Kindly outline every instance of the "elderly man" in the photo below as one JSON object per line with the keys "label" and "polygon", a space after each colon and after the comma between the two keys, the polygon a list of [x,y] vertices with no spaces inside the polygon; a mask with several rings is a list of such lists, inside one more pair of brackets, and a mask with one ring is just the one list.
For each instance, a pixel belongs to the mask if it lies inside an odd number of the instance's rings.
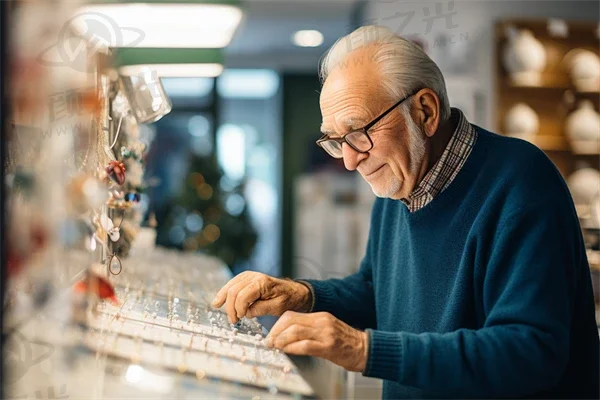
{"label": "elderly man", "polygon": [[460,110],[450,107],[442,74],[435,63],[417,46],[382,27],[363,27],[337,42],[326,55],[321,70],[324,81],[320,98],[323,137],[316,142],[333,157],[342,158],[347,169],[359,171],[378,197],[373,206],[368,244],[358,273],[341,279],[294,281],[248,271],[235,277],[218,292],[212,306],[224,306],[231,321],[267,314],[282,315],[266,339],[269,344],[291,354],[304,354],[325,358],[347,369],[384,380],[383,398],[500,397],[599,398],[599,344],[589,267],[575,209],[566,186],[557,169],[541,151],[524,141],[503,137],[469,123]]}

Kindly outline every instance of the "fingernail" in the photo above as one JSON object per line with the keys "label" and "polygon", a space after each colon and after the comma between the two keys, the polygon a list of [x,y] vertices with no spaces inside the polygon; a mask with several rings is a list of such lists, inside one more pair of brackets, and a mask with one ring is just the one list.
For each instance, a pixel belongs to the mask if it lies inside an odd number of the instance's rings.
{"label": "fingernail", "polygon": [[215,305],[218,304],[218,298],[214,298],[211,303],[213,306],[217,306]]}
{"label": "fingernail", "polygon": [[273,345],[273,339],[270,337],[266,337],[264,341],[265,345],[269,347],[272,347]]}

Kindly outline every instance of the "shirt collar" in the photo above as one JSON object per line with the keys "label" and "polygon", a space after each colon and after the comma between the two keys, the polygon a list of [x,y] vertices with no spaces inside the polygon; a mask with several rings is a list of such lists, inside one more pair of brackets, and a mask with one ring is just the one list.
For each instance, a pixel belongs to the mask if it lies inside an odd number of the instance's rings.
{"label": "shirt collar", "polygon": [[423,207],[430,202],[450,184],[466,160],[474,144],[476,137],[476,132],[472,125],[467,120],[462,111],[456,108],[451,108],[451,118],[457,121],[456,128],[451,137],[444,151],[438,160],[421,181],[412,193],[406,198],[401,199],[404,204],[413,212]]}

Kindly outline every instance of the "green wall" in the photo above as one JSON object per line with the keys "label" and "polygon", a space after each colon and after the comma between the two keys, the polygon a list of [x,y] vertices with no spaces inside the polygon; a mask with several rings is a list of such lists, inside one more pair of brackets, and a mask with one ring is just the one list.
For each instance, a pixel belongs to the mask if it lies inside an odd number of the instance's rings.
{"label": "green wall", "polygon": [[309,158],[308,149],[320,136],[321,115],[319,105],[319,94],[321,86],[317,74],[293,74],[287,73],[282,75],[283,99],[283,182],[282,227],[282,251],[281,256],[282,260],[281,271],[283,276],[289,277],[293,276],[294,210],[293,204],[295,196],[293,185],[296,177],[307,170]]}

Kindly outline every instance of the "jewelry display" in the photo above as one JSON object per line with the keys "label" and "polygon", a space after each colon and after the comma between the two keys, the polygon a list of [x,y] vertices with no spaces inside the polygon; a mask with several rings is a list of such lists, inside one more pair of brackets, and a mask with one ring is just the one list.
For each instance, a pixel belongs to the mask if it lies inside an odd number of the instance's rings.
{"label": "jewelry display", "polygon": [[[144,180],[144,158],[150,142],[141,123],[156,121],[172,109],[158,75],[152,71],[124,80],[110,65],[110,52],[84,41],[78,73],[62,67],[31,71],[38,65],[31,56],[42,51],[35,47],[9,58],[30,67],[25,75],[17,65],[10,65],[16,76],[14,84],[18,115],[11,115],[7,162],[8,248],[7,330],[11,368],[24,358],[25,362],[7,393],[9,398],[23,398],[23,392],[33,388],[38,399],[48,386],[48,399],[60,391],[54,388],[68,382],[65,398],[125,398],[133,390],[166,398],[225,398],[286,399],[292,396],[313,396],[313,391],[291,361],[283,354],[264,345],[266,331],[256,319],[243,318],[235,324],[230,324],[225,313],[209,306],[217,292],[232,276],[224,262],[209,256],[155,248],[134,249],[142,218],[141,204],[147,184]],[[51,13],[52,9],[34,9],[47,2],[24,2],[23,14],[16,24],[25,32],[49,32],[58,44],[63,39],[86,40],[67,29],[68,21],[44,17],[44,27],[36,27],[27,16]],[[82,108],[74,110],[67,134],[51,134],[61,116],[52,114],[50,122],[35,113],[50,103],[53,113],[60,98],[81,100]],[[54,349],[39,366],[31,364],[43,358],[31,356],[23,346],[43,342]],[[57,9],[72,2],[56,0]],[[23,46],[12,46],[20,52]],[[153,107],[158,99],[161,107]]]}

